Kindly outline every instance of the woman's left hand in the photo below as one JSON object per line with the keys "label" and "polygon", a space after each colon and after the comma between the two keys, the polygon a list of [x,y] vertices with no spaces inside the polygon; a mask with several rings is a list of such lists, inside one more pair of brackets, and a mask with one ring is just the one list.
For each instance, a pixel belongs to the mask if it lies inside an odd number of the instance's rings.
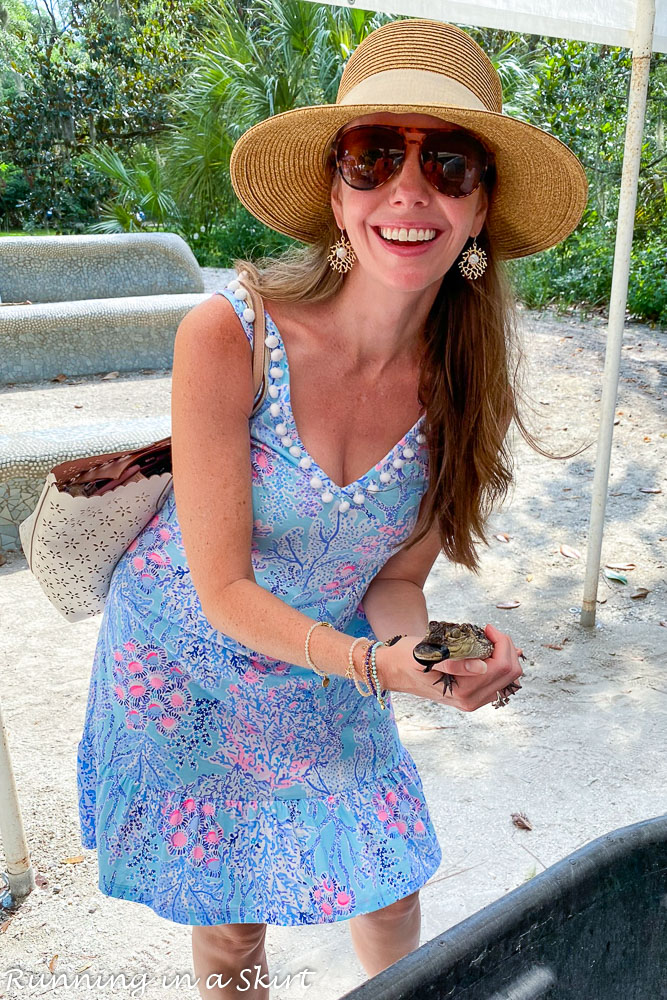
{"label": "woman's left hand", "polygon": [[[492,624],[485,625],[485,633],[490,640],[494,643],[494,652],[490,659],[493,659],[498,651],[497,643],[501,641],[504,646],[508,641],[509,645],[509,651],[514,653],[517,658],[523,657],[523,650],[515,646],[509,634],[503,633]],[[518,665],[518,659],[517,660],[516,665]]]}
{"label": "woman's left hand", "polygon": [[[465,712],[472,712],[496,700],[499,692],[518,681],[523,672],[518,659],[522,651],[517,649],[509,636],[489,624],[485,628],[486,637],[494,644],[493,654],[484,660],[470,658],[438,662],[428,672],[416,662],[413,655],[413,646],[422,638],[415,635],[405,637],[390,647],[380,647],[377,652],[377,666],[381,687],[405,693],[451,705]],[[438,687],[447,673],[454,681],[451,689]]]}
{"label": "woman's left hand", "polygon": [[[483,699],[482,703],[492,700],[496,697],[496,692],[517,681],[524,674],[518,658],[523,656],[523,651],[515,646],[510,636],[489,623],[485,626],[484,630],[487,637],[494,645],[493,653],[483,661],[487,666],[487,673],[480,675],[472,675],[478,683],[477,695]],[[468,659],[466,663],[478,663],[481,661]]]}

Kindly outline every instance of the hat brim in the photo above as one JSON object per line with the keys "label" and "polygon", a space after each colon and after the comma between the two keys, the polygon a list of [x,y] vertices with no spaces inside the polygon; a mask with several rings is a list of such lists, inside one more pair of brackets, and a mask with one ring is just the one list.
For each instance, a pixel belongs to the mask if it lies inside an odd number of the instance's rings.
{"label": "hat brim", "polygon": [[532,124],[501,113],[441,105],[380,104],[376,105],[320,105],[293,109],[271,117],[251,127],[235,142],[230,161],[231,182],[238,197],[247,210],[270,228],[306,243],[314,243],[331,222],[330,182],[325,159],[332,139],[341,126],[360,116],[378,112],[402,114],[418,113],[436,116],[474,132],[495,156],[497,179],[485,222],[498,256],[507,259],[530,255],[560,243],[577,227],[587,203],[588,186],[584,168],[574,153],[560,140]]}

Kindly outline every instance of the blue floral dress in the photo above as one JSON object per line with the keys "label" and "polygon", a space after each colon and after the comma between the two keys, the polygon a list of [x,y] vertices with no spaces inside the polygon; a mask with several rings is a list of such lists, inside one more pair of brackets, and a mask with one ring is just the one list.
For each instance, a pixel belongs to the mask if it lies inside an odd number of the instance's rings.
{"label": "blue floral dress", "polygon": [[[383,711],[374,697],[362,697],[349,679],[333,674],[326,689],[314,671],[258,653],[212,627],[203,612],[186,562],[173,489],[162,508],[127,549],[114,571],[94,655],[85,723],[77,758],[79,813],[84,848],[97,849],[101,892],[145,904],[170,921],[192,925],[261,922],[280,925],[328,923],[377,910],[419,889],[438,868],[441,854],[414,761],[399,740],[393,707]],[[360,603],[372,579],[414,526],[428,477],[428,456],[421,430],[423,416],[380,463],[355,482],[340,489],[304,450],[291,412],[289,366],[279,331],[266,313],[266,332],[273,359],[267,395],[250,422],[253,506],[252,562],[257,583],[312,619],[326,620],[349,635],[375,638]],[[243,316],[245,304],[225,289],[236,310],[251,344],[253,329]]]}

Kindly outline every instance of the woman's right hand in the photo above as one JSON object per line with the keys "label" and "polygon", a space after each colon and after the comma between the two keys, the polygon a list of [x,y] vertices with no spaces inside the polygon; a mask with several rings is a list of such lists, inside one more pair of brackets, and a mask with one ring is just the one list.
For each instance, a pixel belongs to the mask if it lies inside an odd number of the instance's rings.
{"label": "woman's right hand", "polygon": [[[523,673],[514,644],[508,635],[501,633],[492,626],[487,626],[487,635],[494,643],[494,653],[486,660],[472,659],[450,660],[441,662],[441,670],[436,666],[425,672],[424,667],[413,658],[414,646],[423,640],[423,636],[405,636],[392,646],[378,648],[376,655],[379,681],[384,689],[411,694],[454,707],[466,712],[471,712],[495,700],[499,691],[516,681]],[[443,672],[455,676],[451,691],[445,689],[442,680]]]}

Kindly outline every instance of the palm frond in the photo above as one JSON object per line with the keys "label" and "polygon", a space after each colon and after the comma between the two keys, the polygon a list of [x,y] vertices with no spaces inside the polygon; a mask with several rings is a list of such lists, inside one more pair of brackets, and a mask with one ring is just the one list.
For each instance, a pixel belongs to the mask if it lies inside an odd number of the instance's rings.
{"label": "palm frond", "polygon": [[101,207],[101,221],[87,227],[86,232],[93,234],[97,233],[108,234],[141,231],[143,227],[136,220],[134,214],[129,212],[122,204],[105,202]]}

